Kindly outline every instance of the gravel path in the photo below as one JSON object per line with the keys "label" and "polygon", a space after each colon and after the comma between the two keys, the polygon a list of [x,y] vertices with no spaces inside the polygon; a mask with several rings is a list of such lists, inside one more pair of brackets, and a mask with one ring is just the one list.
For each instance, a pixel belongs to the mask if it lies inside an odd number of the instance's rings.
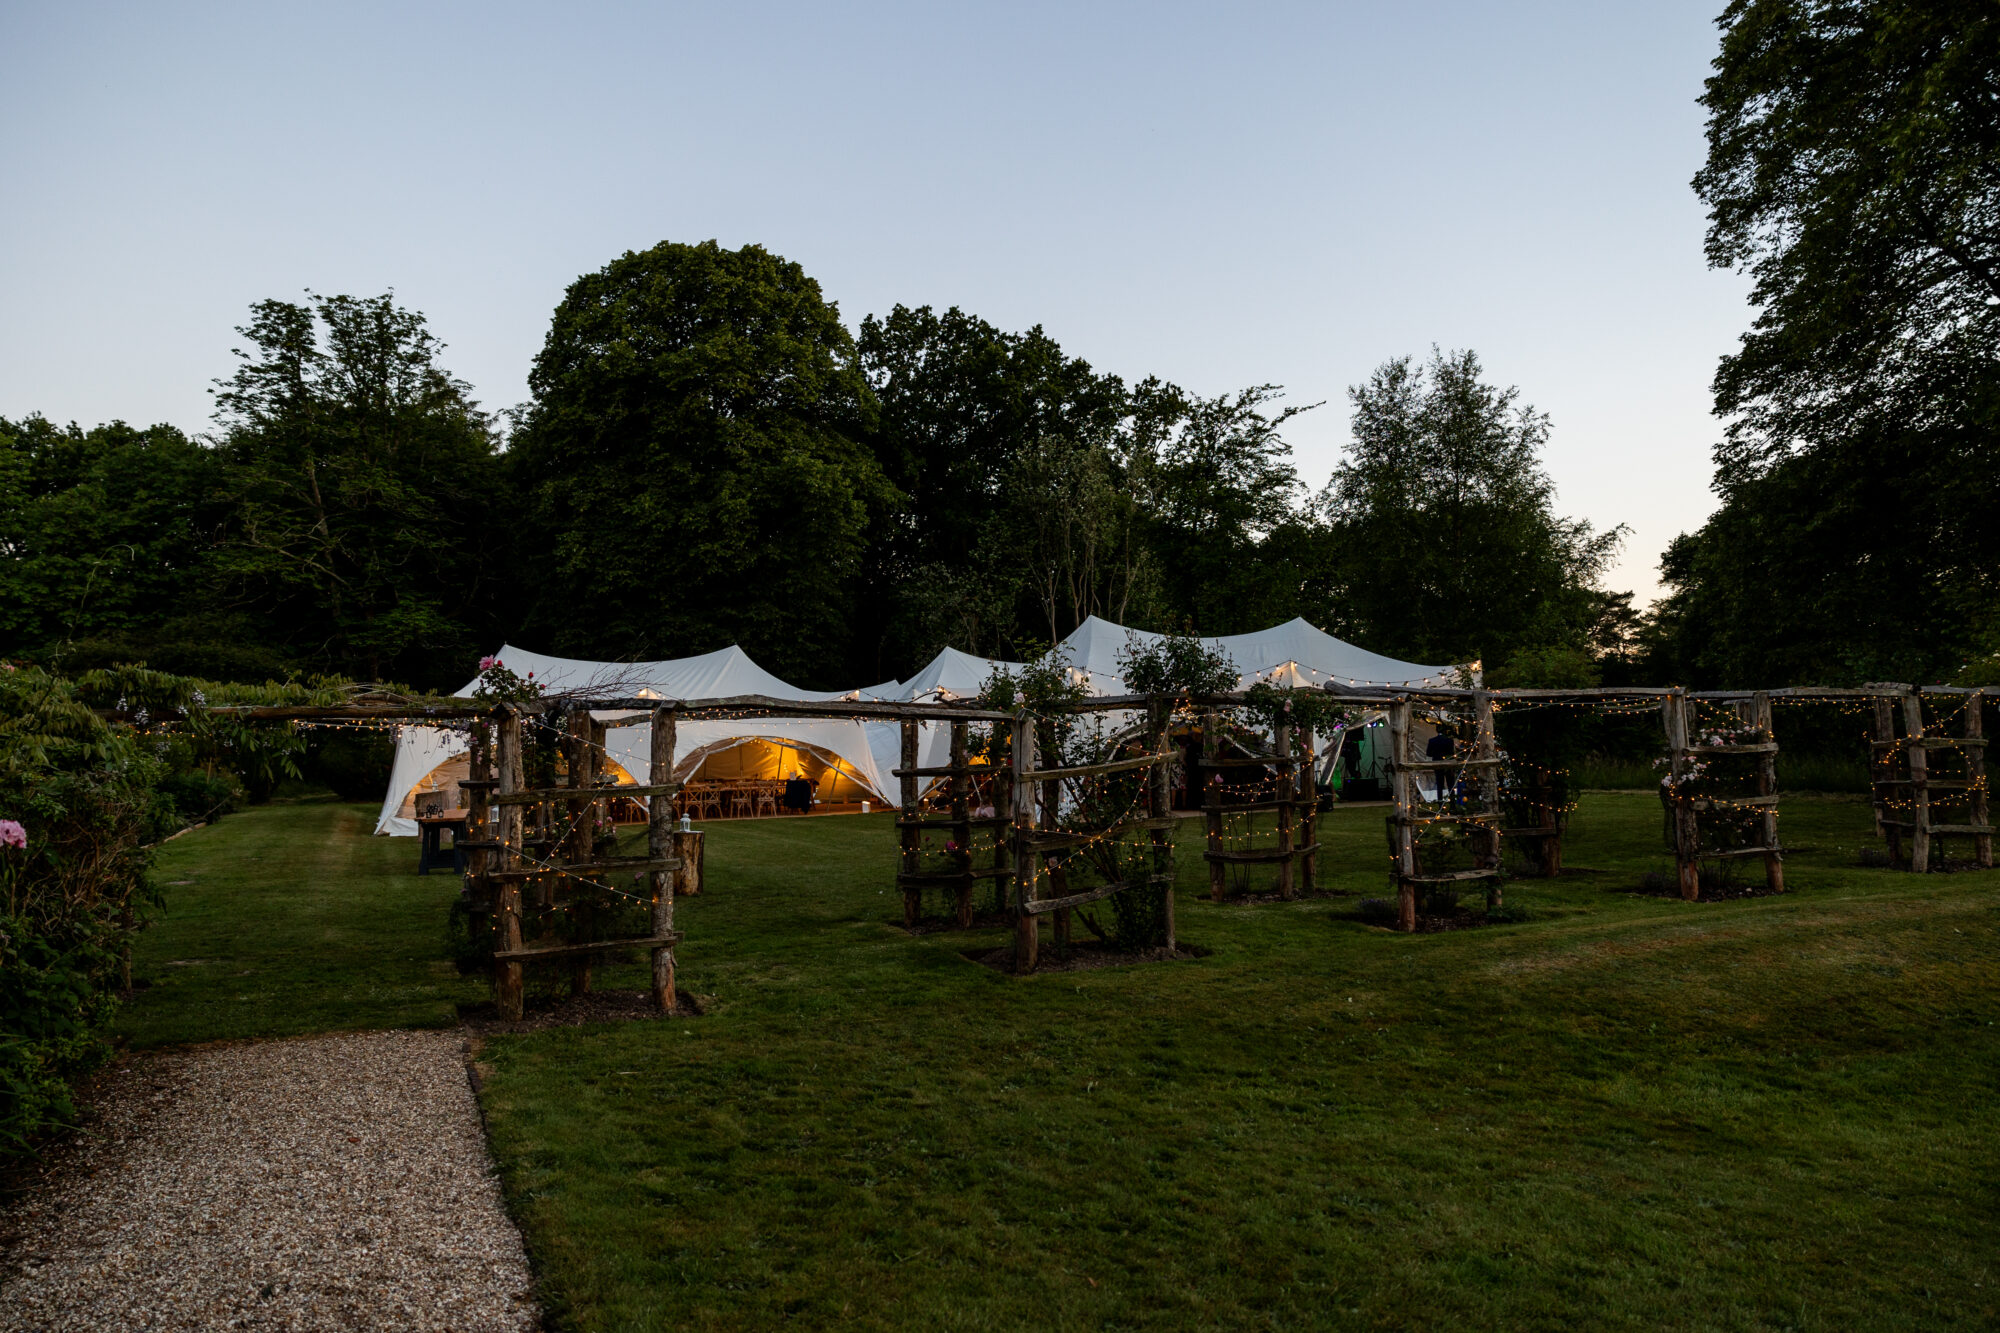
{"label": "gravel path", "polygon": [[534,1330],[540,1322],[520,1236],[505,1214],[465,1071],[461,1033],[395,1031],[227,1046],[142,1058],[110,1074],[95,1129],[9,1222],[17,1232],[0,1279],[0,1329],[99,1330],[261,1329]]}

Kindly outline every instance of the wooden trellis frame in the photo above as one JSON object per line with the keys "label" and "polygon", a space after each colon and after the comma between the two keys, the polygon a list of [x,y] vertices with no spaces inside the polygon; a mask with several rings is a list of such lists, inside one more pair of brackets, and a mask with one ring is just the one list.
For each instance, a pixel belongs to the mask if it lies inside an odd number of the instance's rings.
{"label": "wooden trellis frame", "polygon": [[[1993,867],[1993,831],[1985,770],[1984,690],[1973,688],[1896,686],[1874,696],[1871,785],[1878,832],[1886,839],[1893,861],[1903,861],[1902,838],[1907,831],[1910,841],[1908,861],[1912,873],[1927,873],[1937,839],[1951,835],[1971,838],[1975,863],[1984,869]],[[1961,735],[1931,735],[1923,711],[1926,698],[1958,698],[1961,703]],[[1932,759],[1949,753],[1962,759],[1965,771],[1960,777],[1934,774]],[[1938,819],[1939,810],[1963,806],[1963,820]]]}
{"label": "wooden trellis frame", "polygon": [[[1220,748],[1222,713],[1210,707],[1200,715],[1202,772],[1233,768],[1265,768],[1277,771],[1272,797],[1225,802],[1222,783],[1212,779],[1205,784],[1202,806],[1211,899],[1220,903],[1227,898],[1227,869],[1238,864],[1273,864],[1279,898],[1289,901],[1315,888],[1317,857],[1317,796],[1312,773],[1314,745],[1310,729],[1282,722],[1273,727],[1271,753],[1226,757]],[[1251,821],[1262,811],[1275,811],[1276,846],[1229,851],[1222,846],[1225,816],[1240,813]]]}
{"label": "wooden trellis frame", "polygon": [[[1701,860],[1759,857],[1764,864],[1767,888],[1774,893],[1784,892],[1783,852],[1778,833],[1776,760],[1779,750],[1773,726],[1771,692],[1704,692],[1696,696],[1676,686],[1660,703],[1667,750],[1669,784],[1663,789],[1668,801],[1679,894],[1684,901],[1697,901],[1700,894],[1699,871]],[[1682,794],[1693,766],[1704,760],[1738,755],[1755,757],[1757,792],[1745,798],[1723,799]],[[1757,731],[1767,739],[1749,743],[1704,744],[1694,741],[1690,727],[1692,701],[1696,698],[1733,705],[1743,726]],[[1742,848],[1715,849],[1705,846],[1703,827],[1721,818],[1738,816],[1747,809],[1759,818],[1759,841]]]}
{"label": "wooden trellis frame", "polygon": [[[955,922],[961,929],[972,925],[975,882],[980,879],[1012,879],[1012,856],[1006,829],[1013,823],[1006,807],[1012,788],[1000,767],[970,764],[968,722],[957,720],[949,721],[949,762],[944,766],[919,767],[920,721],[912,719],[901,722],[901,766],[892,772],[899,780],[900,811],[898,821],[900,856],[897,882],[903,901],[905,927],[914,928],[920,920],[922,891],[926,885],[942,885],[953,890]],[[921,868],[926,835],[947,830],[955,847],[952,869],[927,871]],[[943,817],[923,815],[919,782],[926,777],[943,779],[948,813]],[[974,818],[969,807],[978,772],[992,777],[994,815]],[[989,866],[975,867],[971,840],[974,829],[991,829],[996,833]]]}
{"label": "wooden trellis frame", "polygon": [[[1023,709],[1011,719],[1010,756],[1013,891],[1012,900],[1016,939],[1014,966],[1016,973],[1033,973],[1039,962],[1041,917],[1050,915],[1056,944],[1068,944],[1071,910],[1128,890],[1143,888],[1164,893],[1165,946],[1170,953],[1178,946],[1172,890],[1173,870],[1172,831],[1179,821],[1171,812],[1167,767],[1176,756],[1166,747],[1171,705],[1149,696],[1092,700],[1064,710],[1072,712],[1108,711],[1136,706],[1145,709],[1148,753],[1140,757],[1085,765],[1040,769],[1035,719]],[[1071,894],[1060,874],[1050,874],[1054,894],[1043,898],[1038,887],[1046,854],[1135,830],[1149,831],[1150,863],[1145,877],[1110,882]],[[1146,816],[1114,822],[1105,828],[1086,832],[1042,832],[1057,821],[1062,781],[1146,769]]]}
{"label": "wooden trellis frame", "polygon": [[[491,905],[494,1000],[504,1019],[519,1020],[523,1009],[525,964],[566,959],[570,964],[572,994],[589,993],[594,961],[609,952],[644,948],[651,956],[653,1001],[662,1012],[672,1012],[677,1004],[674,914],[674,873],[682,864],[674,849],[673,797],[680,787],[673,779],[676,724],[673,707],[646,701],[653,733],[649,782],[642,786],[599,784],[596,757],[601,751],[604,727],[589,715],[593,702],[563,704],[569,782],[557,787],[529,788],[524,781],[522,721],[543,711],[530,705],[502,704],[496,708],[491,805],[498,811],[493,838],[477,840],[478,867],[468,867],[468,894]],[[534,893],[542,905],[555,905],[571,892],[571,884],[595,885],[598,875],[641,874],[650,887],[650,930],[644,937],[575,940],[558,943],[523,940],[524,894]],[[616,799],[645,799],[648,812],[648,852],[641,857],[597,856],[592,845],[597,810]],[[560,805],[566,814],[565,832],[558,840],[528,836],[529,814],[552,814]],[[579,892],[574,916],[585,935],[593,932],[592,900]],[[475,795],[488,784],[474,769]]]}
{"label": "wooden trellis frame", "polygon": [[[1418,760],[1410,752],[1415,697],[1434,703],[1436,696],[1400,696],[1388,705],[1388,768],[1393,809],[1388,819],[1392,852],[1392,875],[1397,891],[1397,929],[1411,933],[1417,926],[1419,893],[1428,886],[1484,886],[1489,910],[1502,906],[1501,817],[1498,801],[1500,761],[1495,737],[1492,694],[1483,689],[1445,697],[1470,704],[1475,726],[1474,754],[1470,759]],[[1474,869],[1432,874],[1424,873],[1417,856],[1419,828],[1435,823],[1453,823],[1467,827],[1477,839]],[[1420,772],[1471,771],[1479,785],[1480,809],[1448,813],[1433,815],[1421,814],[1416,777]]]}

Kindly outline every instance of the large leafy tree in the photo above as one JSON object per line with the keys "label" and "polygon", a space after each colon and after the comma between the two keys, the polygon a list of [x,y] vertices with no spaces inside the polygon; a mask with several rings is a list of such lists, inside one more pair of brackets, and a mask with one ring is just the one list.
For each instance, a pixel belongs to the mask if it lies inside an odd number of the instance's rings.
{"label": "large leafy tree", "polygon": [[470,388],[438,365],[441,345],[419,315],[384,297],[313,296],[306,302],[263,301],[254,306],[238,371],[218,386],[219,455],[224,467],[229,513],[214,559],[211,613],[266,637],[309,666],[375,680],[394,678],[457,684],[482,624],[492,578],[496,440],[488,420],[470,397]]}
{"label": "large leafy tree", "polygon": [[625,255],[570,286],[529,377],[534,400],[509,452],[512,475],[524,502],[522,566],[535,600],[524,611],[531,634],[554,650],[592,656],[649,658],[696,653],[738,642],[776,673],[805,682],[847,684],[851,644],[849,631],[867,539],[897,495],[865,443],[874,405],[837,309],[798,265],[754,245],[728,251],[713,241],[695,245],[668,243]]}
{"label": "large leafy tree", "polygon": [[1039,327],[1014,335],[960,310],[900,306],[862,321],[858,340],[862,365],[881,410],[870,439],[884,470],[906,499],[871,551],[871,618],[863,632],[882,646],[882,670],[902,670],[946,645],[992,654],[1017,650],[1031,639],[1065,632],[1076,605],[1099,606],[1107,578],[1128,591],[1109,594],[1122,606],[1130,604],[1131,571],[1120,572],[1131,551],[1117,436],[1128,410],[1125,384],[1067,353]]}
{"label": "large leafy tree", "polygon": [[1161,610],[1172,628],[1189,627],[1203,634],[1239,633],[1265,627],[1299,613],[1298,580],[1292,573],[1285,534],[1298,525],[1301,490],[1282,431],[1285,423],[1307,407],[1270,408],[1280,394],[1278,386],[1262,385],[1206,400],[1156,380],[1148,380],[1136,389],[1129,467],[1146,517],[1146,536],[1159,570]]}
{"label": "large leafy tree", "polygon": [[1318,571],[1323,622],[1377,651],[1425,662],[1480,660],[1496,666],[1521,653],[1557,646],[1584,650],[1605,600],[1596,582],[1624,532],[1595,533],[1588,522],[1555,514],[1552,484],[1539,459],[1551,426],[1547,416],[1520,402],[1517,391],[1486,384],[1474,352],[1435,352],[1422,367],[1406,356],[1386,363],[1349,393],[1354,409],[1350,449],[1318,501],[1330,549]]}
{"label": "large leafy tree", "polygon": [[1675,591],[1660,608],[1661,657],[1701,680],[1936,678],[2000,634],[2000,435],[2000,10],[1974,0],[1738,0],[1722,14],[1723,42],[1707,92],[1709,158],[1693,184],[1710,209],[1709,260],[1753,276],[1756,321],[1715,377],[1716,408],[1729,422],[1717,459],[1718,514],[1671,552],[1664,570]]}

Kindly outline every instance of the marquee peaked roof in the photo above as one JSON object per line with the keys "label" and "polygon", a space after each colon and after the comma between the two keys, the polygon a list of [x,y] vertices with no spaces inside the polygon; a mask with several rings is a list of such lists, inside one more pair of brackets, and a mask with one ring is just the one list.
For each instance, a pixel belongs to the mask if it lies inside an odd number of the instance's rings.
{"label": "marquee peaked roof", "polygon": [[[1239,689],[1263,680],[1282,685],[1445,685],[1458,683],[1456,667],[1405,662],[1368,651],[1329,634],[1299,617],[1283,624],[1256,632],[1203,639],[1204,643],[1222,650],[1240,673]],[[1123,679],[1119,657],[1131,642],[1151,645],[1166,636],[1157,633],[1132,629],[1092,616],[1062,641],[1072,664],[1096,677],[1114,677]]]}

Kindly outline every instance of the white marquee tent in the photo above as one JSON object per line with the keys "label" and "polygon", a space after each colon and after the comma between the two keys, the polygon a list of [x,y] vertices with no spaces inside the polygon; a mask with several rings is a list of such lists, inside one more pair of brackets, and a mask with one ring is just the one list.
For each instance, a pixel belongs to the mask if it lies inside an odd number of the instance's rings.
{"label": "white marquee tent", "polygon": [[[801,690],[769,674],[737,646],[698,656],[657,662],[607,663],[545,656],[507,645],[495,655],[513,671],[545,685],[550,692],[587,688],[602,692],[690,700],[756,694],[801,702],[847,700],[930,701],[976,696],[996,668],[1017,669],[1020,664],[980,658],[947,647],[910,680],[833,693]],[[893,799],[901,735],[896,723],[792,718],[689,721],[678,727],[676,775],[684,778],[708,758],[733,748],[760,742],[806,752],[864,793],[887,802]],[[1448,685],[1458,681],[1458,668],[1407,663],[1368,652],[1296,619],[1264,631],[1205,640],[1226,654],[1239,672],[1239,688],[1261,681],[1287,686],[1350,685]],[[467,750],[462,733],[413,725],[402,730],[376,833],[413,836],[417,828],[408,811],[419,789],[449,786],[440,776]],[[1092,616],[1057,647],[1099,696],[1127,693],[1118,658],[1130,642],[1151,643],[1163,636],[1120,626]],[[648,773],[651,730],[645,725],[617,726],[618,715],[606,714],[608,756],[636,780]],[[925,724],[919,762],[928,767],[946,762],[947,727]],[[458,693],[471,695],[475,681]]]}

